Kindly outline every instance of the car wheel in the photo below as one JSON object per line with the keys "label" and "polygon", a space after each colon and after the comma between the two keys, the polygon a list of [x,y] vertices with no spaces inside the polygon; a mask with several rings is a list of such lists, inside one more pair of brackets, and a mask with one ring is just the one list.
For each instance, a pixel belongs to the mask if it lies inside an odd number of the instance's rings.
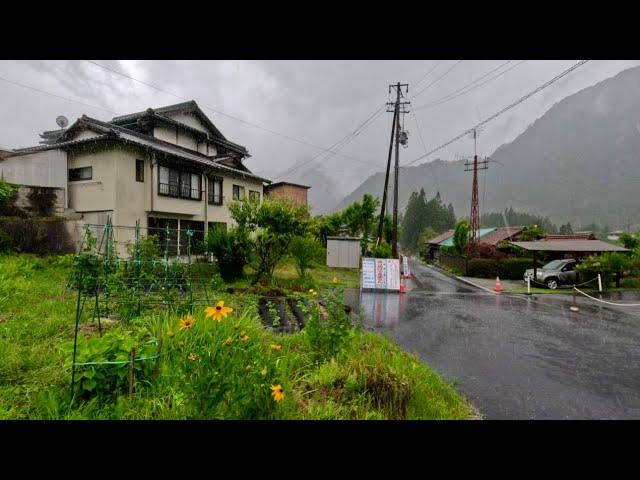
{"label": "car wheel", "polygon": [[557,288],[558,286],[558,282],[556,279],[552,278],[545,280],[545,283],[548,288],[553,290]]}

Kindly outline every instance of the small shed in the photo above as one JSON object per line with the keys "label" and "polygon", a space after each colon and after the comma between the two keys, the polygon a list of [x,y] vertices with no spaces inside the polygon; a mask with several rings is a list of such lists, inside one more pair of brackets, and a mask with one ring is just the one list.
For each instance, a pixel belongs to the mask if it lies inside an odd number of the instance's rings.
{"label": "small shed", "polygon": [[357,237],[337,236],[327,236],[327,266],[331,267],[346,268],[359,268],[360,264],[361,248],[360,243],[361,239]]}

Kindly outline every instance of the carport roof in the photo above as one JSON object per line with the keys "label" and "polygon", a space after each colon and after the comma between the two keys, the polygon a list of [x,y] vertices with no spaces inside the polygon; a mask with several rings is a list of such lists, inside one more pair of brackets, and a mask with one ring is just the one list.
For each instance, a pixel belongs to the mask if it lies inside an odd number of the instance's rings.
{"label": "carport roof", "polygon": [[629,250],[620,246],[599,240],[545,240],[541,241],[508,242],[529,251],[544,251],[567,252],[625,252]]}

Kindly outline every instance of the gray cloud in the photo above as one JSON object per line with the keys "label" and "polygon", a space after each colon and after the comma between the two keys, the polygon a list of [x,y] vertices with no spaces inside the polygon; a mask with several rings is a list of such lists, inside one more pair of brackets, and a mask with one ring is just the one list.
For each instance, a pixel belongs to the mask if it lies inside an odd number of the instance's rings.
{"label": "gray cloud", "polygon": [[[450,68],[455,60],[443,61],[417,88],[415,82],[435,65],[435,60],[418,61],[98,61],[103,64],[186,98],[196,99],[228,139],[247,146],[253,157],[246,162],[253,170],[272,176],[319,154],[318,150],[268,133],[210,111],[205,105],[314,144],[328,147],[352,131],[388,99],[388,84],[398,81],[410,83],[410,97]],[[84,61],[0,61],[0,76],[99,107],[93,108],[69,102],[0,81],[0,147],[13,148],[37,144],[39,132],[55,128],[55,117],[63,113],[72,121],[84,113],[102,119],[114,116],[104,109],[122,114],[181,101]],[[495,80],[453,100],[432,108],[415,111],[426,146],[430,150],[475,124],[478,119],[476,108],[486,117],[548,80],[576,61],[528,61]],[[364,164],[336,155],[324,156],[288,176],[290,180],[312,184],[317,181],[324,197],[340,197],[356,188],[368,176],[385,168],[391,114],[385,112],[344,149],[343,153],[370,163]],[[566,96],[640,63],[636,61],[592,61],[488,125],[478,142],[482,154],[490,154],[500,145],[512,140],[554,104]],[[501,64],[505,60],[485,61],[463,61],[444,78],[412,100],[414,107],[438,100]],[[410,115],[404,119],[410,134],[409,147],[401,151],[401,165],[425,153],[417,134],[415,121]],[[417,163],[437,159],[453,160],[456,154],[472,154],[472,140],[464,139]]]}

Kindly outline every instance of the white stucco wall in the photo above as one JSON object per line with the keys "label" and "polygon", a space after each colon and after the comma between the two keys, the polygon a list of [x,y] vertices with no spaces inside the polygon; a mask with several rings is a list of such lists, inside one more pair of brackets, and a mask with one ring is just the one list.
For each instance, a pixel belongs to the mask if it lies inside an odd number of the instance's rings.
{"label": "white stucco wall", "polygon": [[9,157],[0,161],[0,175],[7,181],[11,183],[24,185],[50,187],[66,188],[66,171],[67,153],[61,150],[47,150],[39,152],[28,154]]}

